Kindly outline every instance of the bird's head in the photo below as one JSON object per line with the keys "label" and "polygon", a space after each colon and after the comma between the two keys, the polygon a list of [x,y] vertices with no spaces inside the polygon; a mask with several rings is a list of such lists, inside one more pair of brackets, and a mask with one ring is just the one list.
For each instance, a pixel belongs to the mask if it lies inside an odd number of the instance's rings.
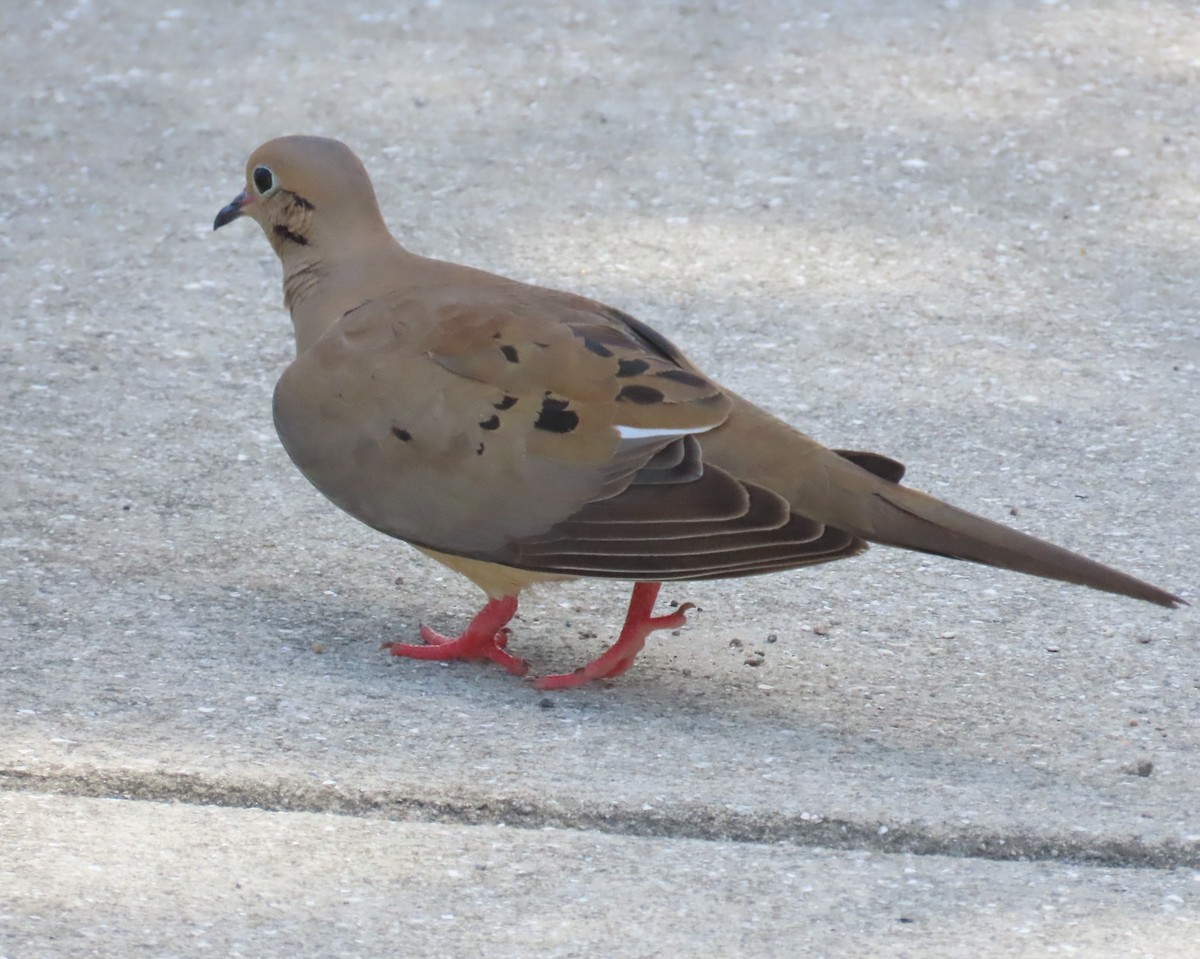
{"label": "bird's head", "polygon": [[280,258],[315,248],[346,251],[384,227],[371,181],[362,163],[346,145],[337,140],[311,136],[287,136],[267,141],[253,152],[246,165],[246,187],[215,216],[214,231],[245,215],[259,223]]}

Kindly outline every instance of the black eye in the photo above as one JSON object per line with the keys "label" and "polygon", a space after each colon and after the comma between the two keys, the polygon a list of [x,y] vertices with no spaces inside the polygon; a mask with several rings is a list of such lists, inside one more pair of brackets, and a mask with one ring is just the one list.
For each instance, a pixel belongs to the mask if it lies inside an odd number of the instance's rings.
{"label": "black eye", "polygon": [[264,196],[275,190],[275,176],[269,168],[260,165],[255,167],[252,174],[253,183],[257,191]]}

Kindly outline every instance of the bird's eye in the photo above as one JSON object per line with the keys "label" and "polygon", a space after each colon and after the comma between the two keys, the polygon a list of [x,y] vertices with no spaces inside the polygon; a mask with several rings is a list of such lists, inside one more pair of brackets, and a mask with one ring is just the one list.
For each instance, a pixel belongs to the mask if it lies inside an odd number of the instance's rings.
{"label": "bird's eye", "polygon": [[275,177],[271,170],[264,166],[260,165],[255,167],[252,173],[252,177],[253,183],[256,189],[261,195],[266,196],[270,195],[277,187]]}

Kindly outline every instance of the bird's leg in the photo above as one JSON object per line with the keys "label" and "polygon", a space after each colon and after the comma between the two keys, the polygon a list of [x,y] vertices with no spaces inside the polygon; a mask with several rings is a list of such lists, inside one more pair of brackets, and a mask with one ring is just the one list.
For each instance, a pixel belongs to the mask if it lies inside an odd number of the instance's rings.
{"label": "bird's leg", "polygon": [[523,675],[529,670],[529,664],[504,650],[509,638],[507,624],[517,611],[518,598],[514,595],[491,599],[457,638],[445,636],[422,624],[419,637],[428,645],[389,643],[383,645],[392,655],[425,660],[488,659],[496,662],[512,674]]}
{"label": "bird's leg", "polygon": [[595,679],[612,678],[620,675],[629,669],[651,633],[657,630],[678,628],[686,624],[686,612],[694,606],[687,602],[669,614],[656,617],[652,615],[655,602],[662,584],[657,582],[639,582],[634,586],[625,622],[619,637],[607,651],[591,662],[571,673],[542,676],[535,681],[536,689],[547,690],[574,688]]}

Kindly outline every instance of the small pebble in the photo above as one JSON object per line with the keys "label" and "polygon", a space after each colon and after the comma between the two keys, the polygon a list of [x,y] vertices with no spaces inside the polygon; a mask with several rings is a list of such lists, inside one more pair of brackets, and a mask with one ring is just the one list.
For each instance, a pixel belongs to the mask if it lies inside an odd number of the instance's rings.
{"label": "small pebble", "polygon": [[762,665],[765,660],[764,654],[760,651],[756,651],[747,655],[744,659],[744,664],[748,666],[757,667]]}

